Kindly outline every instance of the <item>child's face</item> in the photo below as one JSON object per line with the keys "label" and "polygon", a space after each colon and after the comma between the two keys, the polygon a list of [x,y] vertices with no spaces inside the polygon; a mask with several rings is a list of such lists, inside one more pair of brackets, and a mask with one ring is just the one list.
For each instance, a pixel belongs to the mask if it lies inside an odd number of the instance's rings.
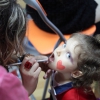
{"label": "child's face", "polygon": [[70,72],[74,71],[77,67],[77,65],[78,57],[81,51],[81,49],[79,45],[80,44],[78,40],[77,40],[73,37],[69,39],[68,39],[66,44],[64,44],[55,49],[53,53],[50,57],[49,60],[49,64],[48,64],[51,69],[61,72]]}

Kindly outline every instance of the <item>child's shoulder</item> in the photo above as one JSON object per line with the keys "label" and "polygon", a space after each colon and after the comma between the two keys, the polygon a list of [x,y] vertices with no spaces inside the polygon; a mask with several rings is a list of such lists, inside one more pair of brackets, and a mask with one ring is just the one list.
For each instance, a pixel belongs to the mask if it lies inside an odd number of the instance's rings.
{"label": "child's shoulder", "polygon": [[[93,90],[86,92],[85,88],[72,88],[63,94],[63,98],[68,98],[72,100],[92,100],[96,100],[96,98],[93,92],[91,91]],[[77,99],[75,99],[75,98],[76,98]]]}

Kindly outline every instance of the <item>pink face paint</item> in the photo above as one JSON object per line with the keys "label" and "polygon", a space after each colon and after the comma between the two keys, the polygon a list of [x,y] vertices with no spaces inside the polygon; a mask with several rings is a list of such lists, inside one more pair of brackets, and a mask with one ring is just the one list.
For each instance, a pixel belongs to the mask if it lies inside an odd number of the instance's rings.
{"label": "pink face paint", "polygon": [[61,70],[65,69],[65,66],[62,65],[62,61],[60,59],[57,63],[57,69]]}

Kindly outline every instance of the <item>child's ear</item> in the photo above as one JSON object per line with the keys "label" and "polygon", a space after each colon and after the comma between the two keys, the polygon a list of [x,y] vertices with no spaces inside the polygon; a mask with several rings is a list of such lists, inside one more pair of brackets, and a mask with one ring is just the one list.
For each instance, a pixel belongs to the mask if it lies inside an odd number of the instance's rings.
{"label": "child's ear", "polygon": [[82,71],[76,70],[77,71],[73,71],[71,74],[71,75],[73,78],[77,78],[83,75]]}

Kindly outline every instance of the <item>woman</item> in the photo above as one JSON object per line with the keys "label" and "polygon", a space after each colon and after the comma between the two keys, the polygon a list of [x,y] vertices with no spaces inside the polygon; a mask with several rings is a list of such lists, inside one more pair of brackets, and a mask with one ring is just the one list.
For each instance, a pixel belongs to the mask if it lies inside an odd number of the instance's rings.
{"label": "woman", "polygon": [[23,39],[25,35],[26,27],[26,17],[23,10],[22,9],[16,2],[18,2],[15,0],[0,0],[0,99],[3,100],[29,100],[28,96],[29,96],[33,93],[36,88],[38,81],[38,77],[41,71],[41,69],[33,56],[26,56],[23,61],[21,65],[20,64],[20,69],[22,80],[22,82],[14,75],[13,74],[8,72],[8,70],[9,70],[7,65],[14,63],[15,63],[18,56],[22,56],[24,54],[23,51],[21,44],[22,44]]}

